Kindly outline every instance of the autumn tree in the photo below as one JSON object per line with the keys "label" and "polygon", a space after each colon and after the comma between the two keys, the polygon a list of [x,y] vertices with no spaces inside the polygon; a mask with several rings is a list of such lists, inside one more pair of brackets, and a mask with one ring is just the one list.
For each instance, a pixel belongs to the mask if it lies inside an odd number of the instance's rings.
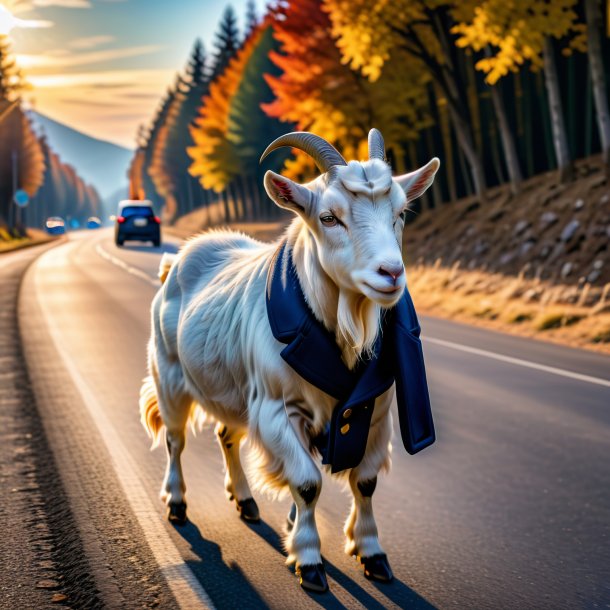
{"label": "autumn tree", "polygon": [[489,47],[488,56],[477,62],[476,67],[486,74],[486,79],[492,86],[508,73],[517,71],[527,62],[534,71],[544,69],[545,83],[547,92],[556,160],[562,179],[569,179],[573,172],[573,164],[568,146],[564,115],[557,71],[554,40],[570,37],[570,47],[583,50],[584,38],[584,25],[579,23],[575,7],[577,0],[531,0],[509,4],[501,0],[487,0],[464,9],[461,14],[462,19],[452,30],[459,36],[455,44],[461,47],[470,47],[476,51]]}
{"label": "autumn tree", "polygon": [[10,40],[8,36],[0,34],[0,100],[6,100],[11,101],[17,98],[22,91],[28,87],[12,53]]}
{"label": "autumn tree", "polygon": [[209,84],[207,73],[207,60],[202,42],[198,39],[195,44],[184,76],[179,79],[176,89],[176,93],[155,143],[155,148],[150,173],[158,193],[165,198],[166,214],[169,219],[181,215],[195,208],[195,198],[200,196],[201,188],[198,181],[187,172],[191,162],[186,149],[193,145],[190,128],[196,117],[203,98],[207,92]]}
{"label": "autumn tree", "polygon": [[[406,73],[402,64],[409,59],[400,51],[389,61],[383,74],[372,82],[342,62],[341,53],[332,36],[329,17],[317,0],[302,0],[278,5],[273,11],[275,36],[280,44],[280,51],[271,53],[271,58],[281,71],[281,75],[266,77],[275,95],[275,101],[263,107],[269,115],[294,124],[298,130],[312,131],[334,144],[349,158],[363,158],[366,154],[366,140],[369,129],[374,125],[383,132],[387,147],[402,172],[405,142],[417,139],[419,130],[431,124],[426,87],[428,78],[420,61],[410,61],[410,70]],[[297,152],[296,159],[287,163],[287,171],[293,178],[314,167],[307,155]]]}
{"label": "autumn tree", "polygon": [[474,188],[477,194],[484,195],[486,188],[486,178],[481,153],[477,145],[471,111],[468,102],[471,98],[467,81],[464,76],[465,57],[462,50],[456,47],[452,30],[455,23],[460,21],[471,2],[442,2],[435,0],[324,0],[324,6],[329,12],[335,36],[344,61],[374,82],[378,80],[397,51],[404,52],[409,59],[402,63],[405,78],[414,64],[423,63],[428,75],[444,98],[459,145],[469,164]]}

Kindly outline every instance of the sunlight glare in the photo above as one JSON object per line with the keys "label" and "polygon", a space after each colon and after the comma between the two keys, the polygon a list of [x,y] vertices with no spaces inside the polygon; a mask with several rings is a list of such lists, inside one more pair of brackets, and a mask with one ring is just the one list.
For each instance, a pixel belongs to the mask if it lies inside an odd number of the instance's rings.
{"label": "sunlight glare", "polygon": [[0,5],[0,35],[8,35],[15,26],[16,24],[16,20],[12,13],[8,9],[2,5]]}

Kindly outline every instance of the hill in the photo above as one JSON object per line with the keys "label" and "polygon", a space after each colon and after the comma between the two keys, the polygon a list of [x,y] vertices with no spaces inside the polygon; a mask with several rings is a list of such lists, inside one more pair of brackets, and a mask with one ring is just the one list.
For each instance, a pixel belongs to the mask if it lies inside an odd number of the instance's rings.
{"label": "hill", "polygon": [[31,111],[30,115],[38,131],[42,129],[47,134],[50,145],[60,156],[63,161],[74,166],[79,175],[87,182],[94,186],[104,201],[127,184],[127,171],[133,154],[132,150],[87,135],[41,114]]}

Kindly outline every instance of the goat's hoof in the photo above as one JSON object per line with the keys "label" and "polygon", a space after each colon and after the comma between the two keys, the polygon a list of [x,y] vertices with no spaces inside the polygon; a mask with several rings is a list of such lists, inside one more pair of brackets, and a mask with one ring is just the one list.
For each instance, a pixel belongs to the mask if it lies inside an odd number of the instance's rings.
{"label": "goat's hoof", "polygon": [[367,557],[359,557],[361,563],[364,567],[364,574],[367,579],[386,583],[393,580],[393,574],[386,555],[387,554],[382,553]]}
{"label": "goat's hoof", "polygon": [[236,505],[242,519],[248,522],[260,522],[260,516],[258,506],[253,498],[248,498],[240,501],[237,501]]}
{"label": "goat's hoof", "polygon": [[287,516],[286,523],[287,531],[289,532],[293,529],[296,518],[297,508],[295,503],[293,503]]}
{"label": "goat's hoof", "polygon": [[322,562],[321,564],[309,565],[304,565],[297,568],[296,573],[299,578],[299,581],[302,588],[308,591],[316,593],[325,593],[328,589],[328,585],[326,576]]}
{"label": "goat's hoof", "polygon": [[177,525],[184,525],[187,520],[187,506],[185,502],[181,502],[173,503],[170,502],[168,505],[168,519],[172,524]]}

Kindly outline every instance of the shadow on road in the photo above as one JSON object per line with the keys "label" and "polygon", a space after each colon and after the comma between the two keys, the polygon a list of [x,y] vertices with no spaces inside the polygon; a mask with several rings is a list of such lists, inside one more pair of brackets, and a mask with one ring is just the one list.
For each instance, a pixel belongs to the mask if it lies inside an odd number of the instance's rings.
{"label": "shadow on road", "polygon": [[[395,578],[391,584],[372,583],[376,588],[392,602],[399,606],[416,610],[432,610],[436,608],[401,581]],[[324,564],[328,576],[336,582],[369,610],[383,609],[386,607],[372,596],[363,588],[333,564],[324,557]],[[248,528],[259,536],[284,557],[286,557],[279,534],[262,520],[256,524],[247,524]],[[338,609],[346,607],[332,594],[332,590],[323,595],[309,594],[310,599],[325,609]]]}
{"label": "shadow on road", "polygon": [[203,538],[197,526],[190,521],[183,526],[174,528],[176,532],[190,544],[193,551],[201,560],[187,560],[186,562],[211,598],[216,607],[235,608],[267,608],[268,606],[250,583],[237,564],[233,563],[227,565],[223,560],[220,547],[215,543]]}
{"label": "shadow on road", "polygon": [[149,245],[144,245],[138,242],[131,243],[126,241],[122,248],[123,250],[137,252],[154,254],[171,253],[176,253],[178,250],[178,245],[171,243],[162,243],[160,247],[156,247]]}

